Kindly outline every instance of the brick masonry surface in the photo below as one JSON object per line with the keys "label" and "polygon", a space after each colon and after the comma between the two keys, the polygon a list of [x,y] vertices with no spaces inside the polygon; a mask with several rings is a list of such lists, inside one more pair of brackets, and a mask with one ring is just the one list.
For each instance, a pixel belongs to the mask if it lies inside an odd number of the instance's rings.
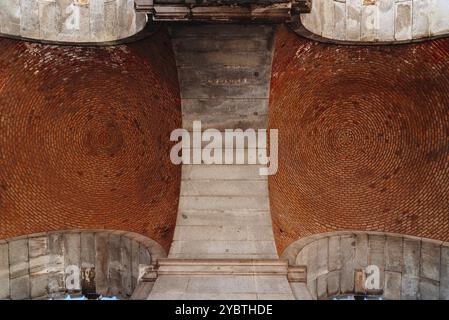
{"label": "brick masonry surface", "polygon": [[269,189],[273,226],[279,253],[292,242],[304,236],[336,230],[357,230],[394,232],[448,241],[449,237],[449,187],[448,144],[449,38],[410,45],[357,47],[323,44],[300,38],[286,28],[280,27],[276,38],[269,111],[269,128],[279,128],[279,169],[277,174],[269,178]]}
{"label": "brick masonry surface", "polygon": [[79,228],[123,230],[137,232],[157,241],[167,250],[172,240],[178,204],[181,168],[171,164],[169,157],[170,148],[169,135],[172,130],[181,126],[181,111],[176,67],[168,33],[163,29],[152,37],[132,44],[103,48],[86,48],[43,45],[5,39],[0,40],[0,239],[46,231]]}

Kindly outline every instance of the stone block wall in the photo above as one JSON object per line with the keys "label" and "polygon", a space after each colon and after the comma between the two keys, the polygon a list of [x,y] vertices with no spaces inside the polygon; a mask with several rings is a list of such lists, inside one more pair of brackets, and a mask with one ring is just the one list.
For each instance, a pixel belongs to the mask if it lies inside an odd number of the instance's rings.
{"label": "stone block wall", "polygon": [[[311,236],[299,240],[290,245],[284,252],[281,257],[289,260],[290,264],[307,266],[307,287],[312,299],[323,299],[342,294],[373,294],[382,296],[386,299],[420,299],[424,300],[435,299],[449,299],[449,243],[422,238],[407,236],[398,234],[374,232],[340,231]],[[371,275],[377,267],[379,271],[378,286],[373,281],[377,281]]]}
{"label": "stone block wall", "polygon": [[156,264],[157,259],[165,257],[165,250],[153,240],[132,232],[100,230],[71,230],[37,234],[3,240],[0,240],[0,299],[14,299],[12,300],[61,298],[67,293],[93,293],[117,296],[124,299],[129,298],[136,287],[139,278],[147,267]]}
{"label": "stone block wall", "polygon": [[146,15],[142,13],[136,13],[134,7],[134,0],[2,0],[0,4],[0,34],[40,40],[63,42],[99,42],[112,41],[129,37],[142,30],[146,23]]}
{"label": "stone block wall", "polygon": [[306,29],[317,35],[325,38],[343,41],[351,41],[374,42],[379,41],[386,42],[405,41],[449,34],[449,2],[445,0],[313,0],[311,14],[301,14],[301,20]]}

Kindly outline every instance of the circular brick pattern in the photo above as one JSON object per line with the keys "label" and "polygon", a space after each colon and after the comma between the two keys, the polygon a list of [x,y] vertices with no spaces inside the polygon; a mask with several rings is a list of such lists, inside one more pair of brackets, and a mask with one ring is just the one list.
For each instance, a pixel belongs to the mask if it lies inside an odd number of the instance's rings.
{"label": "circular brick pattern", "polygon": [[173,233],[176,218],[180,179],[180,167],[172,165],[169,158],[171,144],[169,140],[170,132],[181,125],[180,99],[175,64],[167,34],[163,30],[151,38],[133,44],[103,48],[60,47],[0,39],[0,219],[0,239],[43,231],[78,228],[101,228],[126,230],[141,233],[159,242],[168,249]]}
{"label": "circular brick pattern", "polygon": [[448,164],[449,100],[449,38],[419,44],[382,47],[353,47],[322,44],[300,38],[283,28],[278,31],[272,77],[269,127],[279,129],[279,171],[269,179],[271,209],[278,248],[280,252],[290,243],[300,237],[335,230],[351,229],[355,230],[395,232],[449,241],[449,168]]}

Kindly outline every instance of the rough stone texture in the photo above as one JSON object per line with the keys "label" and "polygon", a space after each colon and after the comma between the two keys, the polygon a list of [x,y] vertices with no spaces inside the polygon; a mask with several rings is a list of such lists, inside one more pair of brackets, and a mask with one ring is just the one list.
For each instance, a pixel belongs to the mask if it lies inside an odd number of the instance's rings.
{"label": "rough stone texture", "polygon": [[338,40],[375,42],[380,41],[392,42],[397,41],[405,41],[441,35],[449,34],[449,2],[445,0],[378,0],[374,1],[354,0],[313,0],[311,13],[301,14],[301,21],[307,29],[317,35],[330,39]]}
{"label": "rough stone texture", "polygon": [[393,232],[431,238],[445,241],[449,239],[449,203],[446,199],[449,192],[448,140],[445,135],[449,129],[447,118],[447,94],[449,87],[447,72],[449,65],[449,39],[443,39],[412,45],[359,47],[323,44],[297,37],[294,33],[283,27],[278,31],[274,58],[269,118],[269,127],[279,129],[279,168],[277,174],[269,177],[270,202],[273,225],[278,251],[282,252],[288,244],[304,236],[336,230],[357,230]]}
{"label": "rough stone texture", "polygon": [[395,3],[395,40],[407,40],[412,38],[412,1],[405,2]]}
{"label": "rough stone texture", "polygon": [[42,236],[29,239],[29,257],[30,279],[30,284],[31,298],[34,299],[46,297],[48,293],[48,285],[49,281],[48,272],[48,267],[50,262],[48,237]]}
{"label": "rough stone texture", "polygon": [[169,157],[172,144],[168,139],[172,130],[181,126],[181,114],[176,70],[169,39],[163,29],[152,37],[132,44],[106,48],[90,48],[51,46],[4,39],[0,39],[0,146],[2,153],[0,179],[0,238],[4,238],[53,230],[80,228],[102,228],[134,231],[160,242],[167,250],[172,240],[178,204],[181,167],[172,164]]}
{"label": "rough stone texture", "polygon": [[446,246],[441,248],[441,263],[440,268],[441,266],[440,273],[440,299],[449,300],[449,248]]}
{"label": "rough stone texture", "polygon": [[402,243],[402,239],[399,237],[386,237],[385,260],[385,266],[386,270],[390,271],[401,272],[403,267],[403,258],[402,254],[403,250]]}
{"label": "rough stone texture", "polygon": [[[291,244],[283,253],[281,257],[289,260],[289,264],[305,266],[307,270],[306,283],[302,286],[307,288],[310,296],[297,295],[292,282],[292,288],[297,299],[326,299],[335,295],[359,293],[357,294],[380,295],[389,300],[448,299],[448,247],[449,243],[442,244],[437,241],[390,233],[354,231],[336,231],[303,238]],[[338,268],[331,271],[322,267],[328,265],[335,265],[335,255],[330,249],[336,247],[336,239],[340,239],[339,252],[341,256],[342,263]],[[370,287],[377,282],[372,268],[374,265],[378,267],[379,273],[379,287]],[[326,261],[321,262],[320,252],[326,252],[329,246],[328,256],[324,257]],[[439,255],[441,251],[441,262]]]}
{"label": "rough stone texture", "polygon": [[285,276],[264,276],[242,275],[207,275],[175,276],[165,276],[163,275],[158,277],[149,297],[150,300],[170,299],[183,300],[210,300],[221,299],[225,300],[234,299],[264,300],[277,299],[293,299],[292,291]]}
{"label": "rough stone texture", "polygon": [[[62,298],[66,292],[73,293],[115,295],[123,299],[130,298],[137,285],[138,276],[132,277],[133,270],[132,265],[137,266],[137,273],[141,267],[143,271],[160,258],[165,258],[166,254],[161,246],[154,241],[140,235],[123,231],[81,230],[36,234],[25,237],[8,239],[4,242],[0,242],[0,299],[35,299]],[[77,268],[80,272],[80,288],[73,287],[72,277]],[[131,249],[135,245],[141,253],[131,256]]]}
{"label": "rough stone texture", "polygon": [[392,300],[400,300],[401,298],[401,290],[402,286],[401,273],[399,272],[392,272],[386,271],[385,274],[384,295],[385,299]]}
{"label": "rough stone texture", "polygon": [[126,38],[135,34],[145,26],[146,18],[145,13],[135,13],[133,0],[93,0],[87,1],[65,0],[5,0],[0,3],[0,33],[8,35],[40,40],[48,40],[62,42],[98,42],[111,41]]}
{"label": "rough stone texture", "polygon": [[5,241],[5,243],[0,242],[0,299],[8,299],[10,295],[9,272],[9,260],[8,245]]}
{"label": "rough stone texture", "polygon": [[422,243],[421,248],[421,276],[428,279],[439,281],[440,267],[441,248],[433,243]]}
{"label": "rough stone texture", "polygon": [[[221,130],[237,128],[246,129],[266,128],[273,39],[274,31],[272,26],[258,25],[172,25],[171,31],[179,74],[183,115],[183,127],[188,130],[192,130],[192,121],[200,120],[203,130],[210,128]],[[246,157],[250,153],[247,149],[239,149],[245,157],[244,165],[183,165],[180,201],[176,229],[169,257],[176,258],[276,258],[277,254],[274,244],[269,211],[267,178],[258,173],[259,165],[250,165]]]}

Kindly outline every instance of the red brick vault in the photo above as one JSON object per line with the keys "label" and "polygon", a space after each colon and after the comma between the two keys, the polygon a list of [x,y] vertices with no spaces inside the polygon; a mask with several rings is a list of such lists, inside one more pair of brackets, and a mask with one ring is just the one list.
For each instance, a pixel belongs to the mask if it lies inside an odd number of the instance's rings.
{"label": "red brick vault", "polygon": [[269,178],[270,199],[274,230],[279,252],[299,237],[335,230],[354,229],[358,230],[395,232],[449,241],[449,142],[448,138],[449,126],[449,38],[408,45],[359,47],[323,44],[300,38],[283,26],[277,34],[272,75],[269,118],[269,127],[279,129],[279,169],[277,174]]}
{"label": "red brick vault", "polygon": [[0,239],[43,231],[78,228],[101,228],[126,230],[141,233],[159,242],[168,250],[173,235],[178,203],[181,167],[172,165],[169,158],[170,145],[168,136],[172,130],[181,126],[181,115],[177,72],[169,38],[164,29],[146,40],[131,44],[104,48],[63,47],[0,39]]}

